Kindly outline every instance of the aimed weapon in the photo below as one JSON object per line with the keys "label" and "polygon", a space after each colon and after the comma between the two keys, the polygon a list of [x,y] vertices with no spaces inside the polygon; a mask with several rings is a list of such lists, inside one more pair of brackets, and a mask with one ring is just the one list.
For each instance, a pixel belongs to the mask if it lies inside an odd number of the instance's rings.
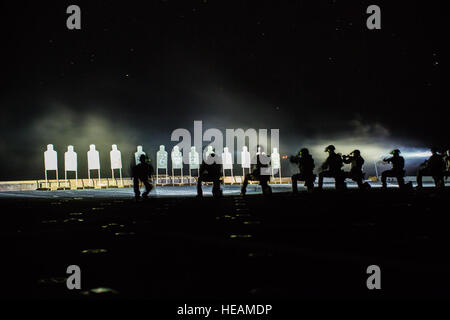
{"label": "aimed weapon", "polygon": [[298,160],[299,156],[297,155],[291,155],[289,159],[290,162],[293,163],[298,163],[299,159]]}

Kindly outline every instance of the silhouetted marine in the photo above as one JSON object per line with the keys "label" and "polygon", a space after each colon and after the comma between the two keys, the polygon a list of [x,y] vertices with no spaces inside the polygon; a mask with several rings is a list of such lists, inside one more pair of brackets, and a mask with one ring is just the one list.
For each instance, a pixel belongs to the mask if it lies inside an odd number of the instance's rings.
{"label": "silhouetted marine", "polygon": [[344,179],[345,181],[344,173],[342,169],[343,165],[343,161],[341,156],[335,152],[335,145],[330,145],[325,148],[325,152],[329,153],[328,157],[322,165],[321,167],[322,171],[319,173],[319,177],[318,188],[322,189],[323,185],[323,181],[324,177],[331,177],[335,179],[335,185],[336,189],[341,189],[345,188]]}
{"label": "silhouetted marine", "polygon": [[422,163],[418,170],[417,175],[417,188],[419,189],[423,187],[422,178],[424,176],[431,176],[435,183],[436,187],[440,188],[444,187],[445,163],[443,156],[439,154],[437,148],[432,147],[431,152],[432,154],[429,159]]}
{"label": "silhouetted marine", "polygon": [[202,182],[212,182],[213,184],[212,192],[214,197],[218,197],[222,196],[222,191],[220,187],[220,180],[222,176],[222,166],[219,162],[214,152],[210,153],[205,161],[203,161],[200,167],[199,172],[199,177],[197,183],[197,196],[202,198],[203,194],[202,187]]}
{"label": "silhouetted marine", "polygon": [[153,167],[147,160],[146,156],[143,153],[139,158],[140,163],[132,167],[133,185],[134,187],[135,197],[137,200],[140,198],[140,194],[139,181],[140,181],[144,184],[146,191],[141,195],[146,198],[150,192],[153,188],[152,184],[149,182],[149,178],[153,175],[154,171]]}
{"label": "silhouetted marine", "polygon": [[361,155],[360,150],[357,149],[353,151],[348,155],[343,155],[343,163],[351,165],[350,172],[344,172],[345,178],[349,178],[356,182],[360,189],[370,189],[370,184],[363,182],[365,175],[363,171],[364,160]]}
{"label": "silhouetted marine", "polygon": [[305,188],[307,186],[308,191],[312,191],[314,187],[314,182],[317,176],[313,172],[315,165],[314,160],[310,154],[308,148],[304,148],[299,151],[298,155],[290,157],[290,162],[297,164],[300,172],[292,176],[292,189],[293,193],[298,193],[298,189],[297,182],[300,181],[304,181]]}
{"label": "silhouetted marine", "polygon": [[258,181],[261,186],[263,194],[266,195],[270,195],[272,192],[272,190],[268,183],[269,183],[270,179],[269,167],[270,167],[270,157],[263,152],[261,152],[255,155],[252,167],[252,172],[246,175],[243,184],[241,188],[241,194],[245,196],[247,186],[250,180],[254,181]]}
{"label": "silhouetted marine", "polygon": [[444,157],[445,167],[444,175],[446,178],[447,179],[450,175],[450,150],[447,150]]}
{"label": "silhouetted marine", "polygon": [[396,177],[400,188],[411,187],[413,183],[409,182],[406,186],[404,181],[404,177],[406,172],[404,169],[405,165],[405,159],[399,154],[401,153],[399,149],[394,149],[391,153],[393,157],[383,159],[383,161],[392,164],[392,169],[384,171],[381,178],[382,182],[382,187],[387,189],[387,177]]}

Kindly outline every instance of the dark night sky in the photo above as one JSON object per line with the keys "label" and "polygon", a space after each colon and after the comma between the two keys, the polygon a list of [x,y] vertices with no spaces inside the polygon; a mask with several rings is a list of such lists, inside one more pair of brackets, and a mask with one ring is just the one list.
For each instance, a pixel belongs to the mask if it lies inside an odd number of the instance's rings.
{"label": "dark night sky", "polygon": [[[444,21],[438,3],[426,1],[366,1],[330,0],[265,2],[204,0],[194,1],[11,1],[1,3],[2,22],[3,83],[0,97],[1,115],[0,180],[43,178],[43,151],[49,142],[59,151],[61,174],[63,154],[68,144],[74,144],[83,170],[88,145],[95,142],[105,164],[112,143],[118,144],[126,161],[137,144],[143,144],[146,151],[153,154],[159,144],[174,145],[170,141],[170,133],[179,126],[193,131],[193,120],[203,120],[204,128],[280,128],[281,154],[292,154],[302,146],[311,147],[332,143],[358,146],[364,154],[364,145],[426,147],[431,145],[448,146],[447,119],[440,93],[440,76]],[[82,12],[82,31],[69,31],[66,27],[66,7],[71,4],[80,5]],[[366,7],[377,3],[382,9],[382,30],[366,29]]]}

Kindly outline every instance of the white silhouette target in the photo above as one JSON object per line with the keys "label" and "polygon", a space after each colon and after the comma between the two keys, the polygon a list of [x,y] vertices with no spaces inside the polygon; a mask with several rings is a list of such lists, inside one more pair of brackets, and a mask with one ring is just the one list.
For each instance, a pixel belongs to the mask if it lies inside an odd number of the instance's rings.
{"label": "white silhouette target", "polygon": [[65,152],[65,171],[77,171],[77,154],[78,153],[74,152],[74,148],[71,144],[70,146],[69,144],[67,152]]}
{"label": "white silhouette target", "polygon": [[189,182],[191,185],[192,171],[193,170],[197,170],[197,176],[199,176],[200,161],[198,152],[196,152],[196,147],[194,146],[192,146],[190,151],[189,154]]}
{"label": "white silhouette target", "polygon": [[91,182],[90,171],[93,170],[97,170],[98,172],[98,180],[100,183],[100,160],[99,153],[96,149],[95,145],[91,144],[90,149],[87,153],[88,163],[88,174],[89,182]]}
{"label": "white silhouette target", "polygon": [[165,147],[164,145],[160,145],[159,151],[157,153],[157,157],[156,180],[158,184],[159,170],[164,170],[165,172],[164,177],[165,175],[165,183],[167,183],[168,173],[168,154],[166,150],[165,152]]}
{"label": "white silhouette target", "polygon": [[279,155],[277,148],[274,148],[272,154],[271,153],[271,158],[272,168],[275,169],[281,169],[280,157],[280,153]]}
{"label": "white silhouette target", "polygon": [[166,169],[167,171],[168,165],[168,154],[166,150],[165,152],[165,146],[163,145],[161,145],[159,150],[157,153],[157,168],[160,169]]}
{"label": "white silhouette target", "polygon": [[249,169],[250,172],[250,162],[251,164],[250,157],[250,152],[249,152],[247,147],[243,145],[243,149],[241,155],[241,166],[243,170],[243,176],[245,176],[245,169]]}
{"label": "white silhouette target", "polygon": [[122,169],[122,164],[121,153],[118,149],[117,145],[113,144],[115,145],[112,145],[112,149],[110,152],[111,168],[112,170],[117,169]]}
{"label": "white silhouette target", "polygon": [[225,170],[232,170],[233,168],[233,164],[232,155],[229,151],[229,148],[225,146],[224,151],[222,154],[223,168]]}
{"label": "white silhouette target", "polygon": [[45,175],[46,185],[48,188],[48,178],[47,171],[56,171],[56,177],[58,185],[59,185],[58,171],[57,158],[57,153],[54,149],[54,146],[51,144],[47,144],[47,149],[44,153],[44,157]]}
{"label": "white silhouette target", "polygon": [[178,146],[175,146],[173,149],[172,153],[171,151],[172,170],[172,185],[174,185],[174,170],[181,170],[181,181],[183,181],[183,158]]}
{"label": "white silhouette target", "polygon": [[121,153],[118,149],[117,145],[113,144],[115,145],[112,145],[112,149],[110,152],[111,169],[112,173],[112,177],[113,181],[115,178],[114,174],[114,170],[119,170],[120,179],[123,185],[122,172],[122,162]]}
{"label": "white silhouette target", "polygon": [[256,155],[266,154],[265,153],[263,150],[262,152],[262,148],[258,146],[257,148],[257,152]]}
{"label": "white silhouette target", "polygon": [[[257,153],[255,155],[254,160],[256,164],[259,156],[259,161],[261,164],[268,165],[270,164],[270,158],[266,153],[262,147],[258,147],[257,149]],[[271,167],[266,167],[264,166],[260,168],[260,174],[263,175],[271,175]]]}
{"label": "white silhouette target", "polygon": [[207,146],[207,148],[205,152],[205,157],[204,160],[205,158],[205,162],[214,151],[212,146]]}
{"label": "white silhouette target", "polygon": [[45,170],[50,171],[56,170],[58,169],[57,164],[57,153],[53,148],[55,147],[51,144],[50,144],[48,145],[47,146],[47,151],[44,152],[44,158],[45,166]]}
{"label": "white silhouette target", "polygon": [[64,155],[65,163],[65,180],[67,180],[67,172],[75,172],[76,184],[76,186],[78,182],[77,169],[77,154],[74,150],[74,146],[70,145],[68,147],[67,153],[66,151]]}
{"label": "white silhouette target", "polygon": [[247,148],[248,147],[244,146],[241,155],[241,164],[242,168],[250,168],[250,153]]}
{"label": "white silhouette target", "polygon": [[199,158],[199,154],[196,150],[195,146],[193,146],[192,145],[191,150],[189,153],[189,166],[190,170],[199,169],[200,163]]}
{"label": "white silhouette target", "polygon": [[182,154],[179,150],[179,146],[175,146],[171,154],[172,165],[172,169],[182,169],[183,167],[183,163]]}
{"label": "white silhouette target", "polygon": [[143,147],[141,146],[137,146],[137,152],[135,152],[135,162],[137,166],[140,162],[140,157],[141,155],[145,155],[147,154],[143,151]]}
{"label": "white silhouette target", "polygon": [[223,174],[224,178],[226,176],[225,171],[226,170],[231,170],[231,176],[233,179],[233,159],[232,155],[229,151],[229,147],[225,147],[222,154],[222,158]]}
{"label": "white silhouette target", "polygon": [[277,148],[273,148],[273,151],[271,155],[272,174],[272,177],[274,177],[274,175],[278,173],[279,175],[279,181],[281,185],[281,162],[280,155]]}

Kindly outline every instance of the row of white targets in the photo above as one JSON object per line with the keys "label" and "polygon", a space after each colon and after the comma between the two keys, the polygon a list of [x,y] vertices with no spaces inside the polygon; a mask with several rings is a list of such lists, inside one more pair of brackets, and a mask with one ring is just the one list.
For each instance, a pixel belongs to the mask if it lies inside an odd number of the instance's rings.
{"label": "row of white targets", "polygon": [[[177,146],[175,146],[171,154],[172,166],[172,182],[174,178],[174,170],[179,169],[181,170],[181,178],[183,178],[183,157]],[[225,147],[221,155],[223,171],[223,176],[226,176],[226,170],[230,170],[232,178],[233,176],[233,157],[228,147]],[[272,176],[277,173],[281,182],[281,166],[280,155],[277,148],[273,148],[273,152],[271,154],[271,166]],[[157,153],[157,168],[156,172],[158,181],[159,170],[165,170],[167,176],[167,153],[164,148],[164,146],[160,146],[160,149]],[[192,170],[197,170],[197,175],[200,173],[198,171],[200,164],[198,151],[197,153],[195,146],[192,146],[189,155],[189,176],[192,176]],[[244,146],[241,152],[241,160],[240,164],[242,169],[242,176],[245,176],[245,171],[247,168],[250,173],[251,161],[251,155],[246,146]],[[205,152],[205,160],[212,153],[214,152],[212,146],[208,146]],[[256,154],[264,153],[259,147]]]}
{"label": "row of white targets", "polygon": [[[47,171],[56,171],[56,179],[59,180],[58,173],[58,166],[57,153],[54,149],[53,145],[49,144],[44,154],[45,175],[46,183],[48,179]],[[78,169],[77,154],[74,150],[73,146],[69,145],[64,157],[64,164],[65,180],[67,180],[67,172],[75,172],[75,177],[78,181]],[[99,150],[97,151],[95,145],[91,144],[87,153],[88,169],[88,177],[91,182],[91,170],[97,170],[99,182],[101,174]],[[119,170],[120,179],[122,180],[122,160],[121,153],[114,143],[110,152],[110,164],[113,180],[115,170]],[[166,178],[168,174],[168,153],[165,149],[165,145],[161,145],[157,153],[156,170],[157,182],[160,170],[165,171]],[[182,153],[176,145],[171,152],[172,172],[172,181],[174,181],[174,176],[175,170],[181,170],[181,179],[183,179],[183,157]],[[197,177],[199,173],[198,170],[200,166],[200,157],[194,146],[192,146],[189,155],[189,175],[192,176],[192,171],[197,169]],[[227,147],[225,147],[222,154],[223,173],[225,177],[225,170],[230,170],[233,178],[233,158]],[[271,157],[272,176],[276,171],[281,179],[281,167],[280,156],[276,147],[274,148]],[[246,168],[250,171],[250,153],[245,145],[241,153],[241,165],[244,177]],[[142,154],[146,155],[142,146],[137,146],[137,150],[135,153],[135,163],[139,165],[139,159]],[[205,152],[205,159],[213,152],[212,146],[208,146]]]}
{"label": "row of white targets", "polygon": [[[59,180],[58,173],[58,166],[57,153],[54,149],[54,145],[49,144],[44,154],[45,178],[48,184],[48,178],[47,171],[56,171],[56,179]],[[64,155],[64,166],[65,180],[67,180],[67,172],[75,172],[75,177],[78,181],[78,163],[77,154],[74,150],[74,146],[70,145]],[[99,182],[101,177],[100,160],[99,151],[97,151],[95,145],[91,144],[88,153],[87,151],[88,171],[88,177],[91,182],[91,170],[95,170],[98,171],[98,176]],[[122,180],[122,161],[121,152],[118,150],[117,145],[112,145],[112,149],[110,152],[110,161],[113,180],[114,178],[114,170],[119,170],[120,179]],[[142,147],[140,145],[137,149],[142,151]]]}

